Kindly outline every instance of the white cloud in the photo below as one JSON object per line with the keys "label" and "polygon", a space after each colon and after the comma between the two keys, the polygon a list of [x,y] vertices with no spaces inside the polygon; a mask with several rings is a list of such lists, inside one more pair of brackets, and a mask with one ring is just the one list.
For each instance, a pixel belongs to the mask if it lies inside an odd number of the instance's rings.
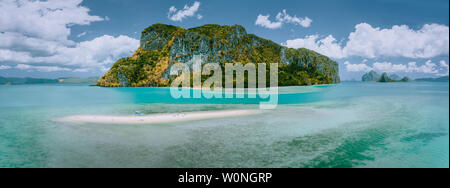
{"label": "white cloud", "polygon": [[87,32],[83,32],[79,34],[78,33],[77,38],[79,38],[84,36],[88,33]]}
{"label": "white cloud", "polygon": [[60,47],[56,49],[56,53],[50,56],[42,56],[32,57],[29,53],[4,50],[0,50],[0,61],[8,61],[22,63],[43,63],[60,64],[66,66],[77,66],[85,68],[105,70],[107,66],[122,57],[128,56],[133,53],[133,51],[137,49],[139,45],[139,41],[135,39],[125,36],[114,37],[106,35],[96,38],[91,41],[87,41],[79,43],[74,47]]}
{"label": "white cloud", "polygon": [[377,71],[390,73],[403,72],[407,72],[408,68],[406,65],[400,64],[393,64],[389,62],[375,62],[373,65],[373,69]]}
{"label": "white cloud", "polygon": [[4,33],[0,33],[0,50],[5,49],[17,51],[25,51],[38,53],[47,54],[55,53],[55,50],[59,47],[64,46],[66,45],[60,42],[61,41],[56,41],[39,38],[30,37],[26,36],[23,34],[15,32],[2,32]]}
{"label": "white cloud", "polygon": [[[349,34],[348,40],[345,46],[337,43],[331,35],[319,40],[317,35],[286,41],[285,46],[295,48],[302,48],[300,47],[310,48],[333,58],[344,58],[357,56],[367,58],[390,57],[419,58],[431,58],[439,56],[449,56],[449,27],[444,25],[434,24],[427,24],[418,30],[414,30],[405,25],[398,26],[396,25],[389,29],[385,29],[375,28],[366,23],[362,23],[355,26],[355,31]],[[322,42],[327,39],[329,42]],[[333,53],[329,52],[332,48]]]}
{"label": "white cloud", "polygon": [[417,64],[416,62],[412,62],[408,63],[407,69],[406,72],[414,72],[423,73],[432,74],[436,74],[439,72],[438,67],[438,65],[437,65],[430,60],[428,60],[425,64],[421,66],[417,66]]}
{"label": "white cloud", "polygon": [[330,35],[320,40],[318,35],[311,35],[304,38],[295,39],[293,40],[289,40],[282,44],[283,45],[292,48],[305,48],[316,51],[317,52],[330,57],[337,58],[341,58],[345,57],[340,44],[338,43],[334,37]]}
{"label": "white cloud", "polygon": [[11,66],[4,65],[0,65],[0,70],[12,69],[11,68]]}
{"label": "white cloud", "polygon": [[343,64],[346,65],[346,70],[350,72],[368,72],[374,69],[369,66],[365,64],[351,64],[351,63],[347,61]]}
{"label": "white cloud", "polygon": [[446,72],[438,74],[438,76],[449,76],[449,64],[445,63],[447,62],[443,60],[440,61],[441,70],[443,70]]}
{"label": "white cloud", "polygon": [[[367,72],[373,70],[378,72],[397,73],[422,73],[427,74],[444,75],[448,75],[448,66],[445,61],[440,61],[440,67],[436,64],[429,60],[424,63],[424,64],[419,66],[416,62],[410,62],[406,64],[394,64],[390,62],[376,62],[371,66],[363,63],[361,64],[352,64],[347,61],[344,63],[348,72]],[[439,69],[440,70],[445,70],[447,73],[440,73]]]}
{"label": "white cloud", "polygon": [[274,29],[281,28],[282,24],[282,22],[273,22],[269,20],[270,15],[265,15],[267,16],[262,15],[258,15],[257,19],[255,23],[255,25],[264,27],[270,29]]}
{"label": "white cloud", "polygon": [[307,17],[303,18],[299,18],[296,16],[290,16],[285,9],[282,12],[278,13],[277,17],[276,15],[276,20],[280,22],[287,23],[291,23],[299,25],[306,28],[311,26],[312,21],[311,19]]}
{"label": "white cloud", "polygon": [[309,17],[301,18],[294,16],[288,15],[286,10],[281,11],[283,12],[278,13],[276,17],[276,21],[270,21],[270,15],[258,15],[255,25],[263,27],[270,29],[276,29],[281,28],[284,23],[288,23],[292,24],[299,25],[306,28],[310,27],[312,21]]}
{"label": "white cloud", "polygon": [[85,68],[98,68],[104,71],[110,63],[114,63],[118,59],[122,57],[128,56],[134,52],[139,46],[139,40],[125,36],[114,37],[108,35],[104,35],[104,36],[96,38],[92,40],[79,43],[74,47],[67,47],[59,48],[56,54],[52,56],[46,57],[40,57],[35,59],[39,62],[58,63],[70,66],[79,66]]}
{"label": "white cloud", "polygon": [[72,25],[87,25],[92,22],[104,20],[102,17],[89,15],[89,9],[80,5],[83,0],[67,0],[63,1],[59,0],[38,1],[24,0],[19,1],[13,0],[2,0],[0,3],[0,31],[7,32],[20,33],[27,37],[43,39],[53,41],[57,41],[65,43],[71,43],[67,38],[70,34],[71,31],[69,27]]}
{"label": "white cloud", "polygon": [[425,58],[429,58],[449,54],[449,30],[448,26],[433,24],[427,24],[418,30],[414,30],[405,25],[398,26],[396,25],[389,29],[374,28],[370,25],[366,23],[357,24],[354,32],[350,33],[348,42],[344,50],[348,56],[359,56],[371,58],[380,57],[380,56],[387,57]]}
{"label": "white cloud", "polygon": [[72,71],[71,69],[67,68],[60,67],[56,66],[35,66],[24,64],[19,64],[14,68],[22,70],[27,70],[31,71],[35,70],[41,72],[49,72],[66,71]]}
{"label": "white cloud", "polygon": [[[196,0],[192,6],[185,5],[183,9],[179,10],[174,6],[171,6],[168,13],[168,18],[173,21],[177,21],[181,22],[182,20],[186,18],[195,16],[200,7],[201,3],[197,1]],[[201,19],[204,17],[201,15],[197,15],[198,20],[199,19]]]}
{"label": "white cloud", "polygon": [[90,69],[84,68],[80,68],[78,69],[74,69],[73,72],[80,73],[85,73],[90,71]]}
{"label": "white cloud", "polygon": [[[10,0],[0,0],[0,62],[16,63],[21,65],[15,67],[26,71],[26,69],[46,72],[57,71],[67,71],[72,70],[75,72],[100,71],[104,72],[111,63],[122,57],[131,55],[139,46],[139,40],[125,36],[121,36],[115,37],[106,35],[87,41],[77,43],[68,39],[71,33],[71,25],[86,25],[92,22],[104,20],[101,17],[89,15],[89,9],[80,5],[83,0],[68,0],[64,1],[56,0],[40,1],[24,0],[20,1]],[[36,66],[27,64],[50,64],[53,66]],[[76,37],[81,37],[87,33],[83,32]]]}
{"label": "white cloud", "polygon": [[255,25],[264,27],[270,29],[276,29],[281,28],[282,24],[282,22],[273,22],[269,20],[270,15],[265,15],[267,16],[262,15],[258,15],[257,20],[256,19]]}
{"label": "white cloud", "polygon": [[29,52],[18,52],[10,50],[4,49],[0,49],[0,62],[11,61],[17,62],[21,62],[23,63],[31,61],[33,59]]}

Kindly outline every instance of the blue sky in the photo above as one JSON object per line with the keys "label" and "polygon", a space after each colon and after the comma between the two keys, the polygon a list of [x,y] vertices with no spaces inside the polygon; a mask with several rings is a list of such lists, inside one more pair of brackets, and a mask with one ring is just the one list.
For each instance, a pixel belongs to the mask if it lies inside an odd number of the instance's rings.
{"label": "blue sky", "polygon": [[12,0],[1,0],[0,5],[1,14],[0,23],[0,76],[62,77],[67,76],[100,76],[119,58],[128,56],[137,48],[141,30],[155,23],[170,24],[188,28],[209,24],[233,25],[238,24],[245,26],[248,33],[252,33],[290,47],[306,47],[326,55],[339,62],[341,78],[345,80],[360,79],[361,75],[370,70],[413,77],[434,77],[448,75],[449,49],[448,27],[449,23],[449,0],[416,1],[412,0],[375,0],[371,1],[345,0],[326,0],[304,1],[281,0],[277,1],[249,0],[199,0],[195,1],[119,0],[65,0],[31,1],[23,0],[18,3]]}

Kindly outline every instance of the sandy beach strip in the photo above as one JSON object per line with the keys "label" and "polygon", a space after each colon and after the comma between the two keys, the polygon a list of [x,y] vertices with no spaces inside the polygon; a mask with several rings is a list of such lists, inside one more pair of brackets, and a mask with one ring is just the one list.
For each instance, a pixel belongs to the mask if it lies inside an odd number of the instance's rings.
{"label": "sandy beach strip", "polygon": [[258,114],[264,112],[260,110],[227,110],[225,111],[214,111],[192,112],[181,113],[161,114],[155,114],[143,116],[118,116],[96,115],[80,115],[68,116],[59,118],[55,118],[54,121],[61,122],[87,123],[113,124],[154,124],[169,123],[186,121],[190,121],[212,119],[234,117],[252,115]]}

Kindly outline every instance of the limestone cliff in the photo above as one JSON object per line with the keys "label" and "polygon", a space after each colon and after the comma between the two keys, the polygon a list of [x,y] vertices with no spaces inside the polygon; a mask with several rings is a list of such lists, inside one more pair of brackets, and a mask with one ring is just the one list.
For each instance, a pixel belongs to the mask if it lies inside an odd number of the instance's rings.
{"label": "limestone cliff", "polygon": [[248,34],[242,26],[236,25],[232,26],[206,25],[197,28],[185,29],[171,25],[155,24],[144,30],[141,36],[140,46],[133,56],[121,59],[115,63],[109,71],[99,80],[97,85],[108,87],[152,87],[150,86],[163,87],[168,86],[175,79],[168,74],[170,66],[176,63],[189,63],[195,55],[201,57],[202,63],[219,63],[223,68],[225,63],[279,63],[279,85],[284,86],[326,84],[336,83],[340,82],[338,66],[337,62],[331,60],[327,57],[307,49],[293,49],[281,46],[269,40],[263,39],[252,34]]}
{"label": "limestone cliff", "polygon": [[372,70],[373,71],[371,71],[367,73],[362,76],[362,81],[365,82],[375,82],[379,80],[381,76],[376,72]]}

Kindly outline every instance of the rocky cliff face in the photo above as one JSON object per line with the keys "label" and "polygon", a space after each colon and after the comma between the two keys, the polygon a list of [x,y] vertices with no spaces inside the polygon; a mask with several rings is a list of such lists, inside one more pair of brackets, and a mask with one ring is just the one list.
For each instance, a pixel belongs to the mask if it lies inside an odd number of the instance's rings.
{"label": "rocky cliff face", "polygon": [[379,80],[381,76],[376,72],[372,70],[373,71],[371,71],[367,73],[362,76],[362,81],[365,82],[375,82]]}
{"label": "rocky cliff face", "polygon": [[326,84],[336,83],[340,82],[338,64],[328,58],[313,51],[305,49],[292,49],[281,46],[271,41],[247,33],[244,27],[238,25],[232,26],[206,25],[201,27],[186,29],[174,26],[160,24],[156,24],[142,31],[141,43],[139,48],[132,57],[121,59],[112,66],[111,70],[107,73],[98,81],[98,85],[107,87],[168,86],[175,79],[168,74],[170,66],[176,63],[189,63],[195,56],[201,58],[202,63],[219,63],[223,68],[225,63],[279,63],[279,86]]}
{"label": "rocky cliff face", "polygon": [[389,77],[387,73],[383,73],[380,78],[380,79],[376,81],[378,82],[408,82],[411,80],[407,77],[404,77],[401,79],[396,80],[391,78],[392,77]]}
{"label": "rocky cliff face", "polygon": [[380,78],[377,82],[393,82],[393,80],[389,78],[390,77],[386,74],[388,73],[382,73],[381,77]]}

